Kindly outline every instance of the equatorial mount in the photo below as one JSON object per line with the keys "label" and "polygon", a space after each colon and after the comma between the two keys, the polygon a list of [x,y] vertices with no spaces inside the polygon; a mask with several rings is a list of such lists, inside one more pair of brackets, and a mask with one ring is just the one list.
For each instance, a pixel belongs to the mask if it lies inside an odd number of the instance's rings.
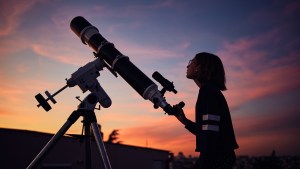
{"label": "equatorial mount", "polygon": [[61,92],[68,87],[73,87],[77,85],[82,91],[84,93],[87,91],[89,91],[96,94],[97,96],[97,102],[99,102],[102,107],[106,108],[110,107],[111,103],[111,100],[104,90],[101,86],[97,79],[100,75],[99,71],[103,70],[103,67],[108,67],[108,69],[110,69],[106,63],[99,57],[98,58],[91,62],[90,62],[82,67],[81,67],[71,75],[71,78],[67,79],[66,80],[66,85],[53,94],[52,95],[47,91],[45,91],[47,98],[44,98],[40,93],[35,96],[36,100],[40,103],[36,106],[40,107],[41,106],[47,111],[51,110],[51,106],[48,102],[49,100],[54,104],[57,102],[54,98],[57,94]]}

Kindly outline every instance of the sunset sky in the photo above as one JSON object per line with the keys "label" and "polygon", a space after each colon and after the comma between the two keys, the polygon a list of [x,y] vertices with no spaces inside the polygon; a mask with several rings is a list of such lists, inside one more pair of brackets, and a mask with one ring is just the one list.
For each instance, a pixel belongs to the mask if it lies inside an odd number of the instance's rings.
{"label": "sunset sky", "polygon": [[[238,143],[240,148],[236,151],[238,155],[269,155],[274,148],[281,155],[300,154],[300,45],[300,1],[295,0],[241,1],[235,0],[221,1],[187,0],[145,0],[114,1],[44,0],[0,0],[0,128],[23,129],[51,133],[56,133],[80,102],[74,97],[79,96],[82,100],[89,92],[83,94],[79,87],[68,88],[54,98],[57,102],[48,113],[38,107],[34,96],[39,93],[44,94],[46,89],[52,94],[65,85],[67,78],[80,67],[95,59],[91,48],[82,44],[80,40],[70,29],[70,21],[77,16],[82,16],[99,29],[100,33],[120,51],[129,57],[132,62],[151,79],[152,73],[158,71],[168,79],[173,81],[178,94],[166,93],[166,100],[173,105],[183,100],[186,105],[184,109],[188,118],[194,120],[194,110],[198,89],[194,82],[185,77],[187,62],[200,52],[210,52],[216,54],[222,59],[226,71],[228,91],[223,92],[228,102]],[[165,115],[162,109],[154,109],[151,102],[142,98],[122,77],[116,78],[105,68],[97,79],[113,101],[112,106],[96,112],[98,121],[101,125],[105,141],[112,130],[119,129],[120,139],[124,144],[168,150],[176,155],[180,150],[186,155],[195,155],[195,139],[174,116]],[[79,119],[69,130],[69,134],[80,134],[82,126]],[[160,87],[159,83],[153,80]]]}

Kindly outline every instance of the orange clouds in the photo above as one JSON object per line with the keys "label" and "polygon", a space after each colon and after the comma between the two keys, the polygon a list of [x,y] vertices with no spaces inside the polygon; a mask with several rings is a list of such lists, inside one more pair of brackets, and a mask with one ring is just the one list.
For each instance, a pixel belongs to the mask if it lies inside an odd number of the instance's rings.
{"label": "orange clouds", "polygon": [[181,123],[177,121],[174,116],[168,116],[166,115],[156,120],[155,119],[150,123],[145,123],[145,125],[141,125],[138,127],[127,128],[123,128],[120,132],[120,139],[126,144],[132,144],[140,146],[146,146],[154,148],[158,148],[167,150],[171,150],[175,153],[180,151],[184,151],[187,153],[195,155],[199,153],[194,152],[195,145],[194,144],[195,140],[194,139],[194,135],[188,132]]}

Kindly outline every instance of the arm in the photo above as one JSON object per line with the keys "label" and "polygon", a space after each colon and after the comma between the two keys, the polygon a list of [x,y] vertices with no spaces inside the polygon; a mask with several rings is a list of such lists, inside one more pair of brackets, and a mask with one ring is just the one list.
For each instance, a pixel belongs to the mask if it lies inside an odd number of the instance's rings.
{"label": "arm", "polygon": [[192,122],[191,120],[187,119],[183,110],[183,109],[178,106],[175,106],[178,108],[178,112],[179,113],[175,114],[175,116],[181,123],[185,125],[185,128],[195,135],[196,133],[196,123]]}

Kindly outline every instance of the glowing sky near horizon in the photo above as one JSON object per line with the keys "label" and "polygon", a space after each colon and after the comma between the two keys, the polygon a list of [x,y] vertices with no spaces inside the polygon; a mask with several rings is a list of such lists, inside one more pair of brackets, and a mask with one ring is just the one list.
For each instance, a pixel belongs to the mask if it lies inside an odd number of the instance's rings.
{"label": "glowing sky near horizon", "polygon": [[[217,54],[223,61],[227,77],[227,86],[229,90],[224,92],[231,110],[231,114],[239,147],[236,154],[261,155],[270,154],[274,148],[280,154],[300,154],[300,143],[300,107],[298,102],[300,98],[300,21],[300,1],[295,0],[243,1],[231,0],[225,2],[196,0],[188,1],[166,0],[140,1],[134,0],[124,1],[32,0],[14,0],[8,1],[0,0],[0,9],[0,127],[56,133],[79,103],[75,96],[85,96],[78,87],[69,88],[55,97],[58,103],[52,106],[52,110],[48,112],[36,107],[37,103],[34,96],[47,90],[52,94],[65,85],[65,78],[69,78],[74,71],[94,59],[91,49],[81,43],[80,39],[70,30],[69,23],[75,16],[82,16],[99,29],[101,34],[126,56],[150,78],[154,71],[158,71],[173,83],[179,94],[167,93],[166,98],[169,103],[176,104],[181,101],[186,102],[185,111],[189,119],[194,120],[194,107],[198,90],[193,81],[185,78],[187,62],[197,53],[204,51]],[[111,130],[120,129],[120,139],[125,144],[168,150],[176,154],[180,151],[187,155],[195,155],[195,138],[174,117],[165,115],[161,109],[153,109],[153,105],[138,94],[120,76],[116,78],[105,68],[98,79],[102,86],[110,96],[113,104],[110,108],[96,111],[98,121],[101,125],[105,141]],[[81,124],[79,120],[67,133],[81,134]]]}

